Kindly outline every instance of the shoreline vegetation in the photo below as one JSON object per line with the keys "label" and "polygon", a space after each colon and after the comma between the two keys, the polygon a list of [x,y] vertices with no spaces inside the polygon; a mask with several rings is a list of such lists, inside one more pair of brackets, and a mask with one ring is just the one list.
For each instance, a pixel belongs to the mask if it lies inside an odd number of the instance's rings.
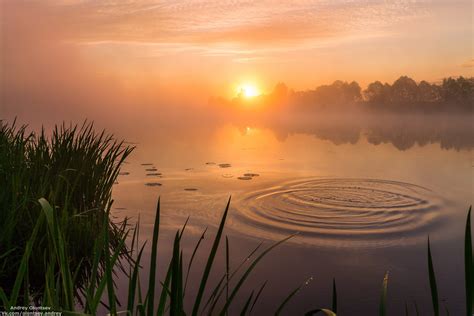
{"label": "shoreline vegetation", "polygon": [[[171,260],[165,263],[158,255],[158,241],[160,234],[160,199],[157,204],[152,240],[139,244],[139,223],[131,226],[126,219],[118,223],[113,222],[110,215],[112,203],[111,189],[125,160],[133,150],[104,132],[96,133],[91,123],[85,123],[81,126],[57,126],[49,138],[43,130],[39,134],[27,133],[25,125],[20,127],[0,121],[0,216],[0,310],[12,311],[17,306],[43,306],[65,314],[94,315],[103,307],[112,315],[122,314],[135,315],[180,315],[191,314],[227,315],[236,297],[258,263],[276,247],[295,236],[291,235],[264,248],[260,243],[233,271],[229,266],[229,259],[232,254],[224,230],[231,200],[230,198],[224,211],[206,263],[202,269],[197,295],[192,301],[192,310],[185,310],[185,300],[189,274],[206,232],[204,230],[190,258],[183,258],[181,243],[187,222],[176,232]],[[464,249],[465,284],[461,285],[465,288],[466,315],[472,316],[474,272],[472,253],[471,212],[469,207],[465,228]],[[429,276],[433,315],[441,315],[436,278],[436,259],[431,256],[431,245],[428,237],[427,252],[427,272]],[[218,250],[225,239],[226,270],[215,287],[208,281]],[[237,307],[241,315],[251,314],[265,288],[265,283],[251,292],[244,305]],[[309,310],[306,315],[324,314],[332,316],[337,314],[338,304],[343,298],[338,297],[335,279],[332,290],[332,301],[327,308]],[[390,301],[388,271],[382,281],[378,315],[386,315]],[[116,282],[120,270],[128,277],[127,302],[119,302],[116,295]],[[276,304],[274,314],[279,315],[308,281],[302,280],[302,285],[294,289],[288,289],[288,296]],[[144,250],[148,245],[151,250],[150,262],[142,260]],[[405,305],[406,315],[417,315],[416,303],[414,309]],[[157,269],[166,269],[165,279],[157,280]],[[149,273],[148,278],[141,279],[141,272],[146,268]]]}
{"label": "shoreline vegetation", "polygon": [[433,113],[472,113],[474,105],[474,77],[467,78],[461,77],[455,78],[449,77],[444,79],[439,83],[430,83],[424,80],[418,82],[407,76],[402,76],[391,84],[378,81],[370,83],[364,91],[356,81],[349,82],[338,80],[331,84],[319,86],[313,89],[298,91],[293,90],[283,83],[278,83],[270,93],[248,98],[242,91],[234,98],[230,100],[220,97],[209,99],[210,104],[219,105],[229,108],[235,108],[247,104],[251,104],[253,108],[271,108],[272,112],[279,110],[288,114],[309,113],[315,114],[331,112],[340,114],[342,110],[362,111],[366,113],[395,114],[421,113],[426,114]]}

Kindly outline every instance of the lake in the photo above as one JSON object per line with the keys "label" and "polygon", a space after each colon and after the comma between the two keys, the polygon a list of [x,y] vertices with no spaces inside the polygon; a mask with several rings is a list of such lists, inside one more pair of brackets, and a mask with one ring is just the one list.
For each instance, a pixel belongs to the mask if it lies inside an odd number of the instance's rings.
{"label": "lake", "polygon": [[[119,125],[110,129],[137,148],[124,166],[114,189],[114,217],[140,219],[142,241],[150,239],[157,200],[161,198],[161,226],[159,246],[160,278],[165,273],[174,235],[189,217],[184,237],[184,254],[188,261],[203,230],[207,227],[206,237],[191,270],[190,281],[200,279],[214,235],[228,199],[233,197],[224,234],[229,237],[231,269],[237,267],[262,240],[264,248],[292,234],[296,235],[269,253],[257,266],[234,306],[243,306],[251,291],[268,282],[254,311],[256,315],[271,314],[291,291],[306,282],[285,309],[283,314],[294,315],[316,308],[331,306],[332,278],[336,278],[339,303],[338,311],[343,315],[377,315],[384,272],[389,271],[388,308],[392,315],[404,314],[405,302],[413,313],[415,300],[421,315],[431,313],[431,306],[427,262],[427,241],[430,237],[442,308],[447,307],[452,315],[461,315],[464,309],[463,237],[467,210],[472,201],[473,156],[472,117],[412,116],[353,118],[317,118],[295,120],[283,117],[254,120],[243,119],[236,121],[191,119],[193,114],[188,114],[182,125],[179,118],[151,120],[147,123]],[[210,282],[215,285],[225,271],[224,244],[223,239]],[[194,297],[197,282],[188,282],[188,297]]]}

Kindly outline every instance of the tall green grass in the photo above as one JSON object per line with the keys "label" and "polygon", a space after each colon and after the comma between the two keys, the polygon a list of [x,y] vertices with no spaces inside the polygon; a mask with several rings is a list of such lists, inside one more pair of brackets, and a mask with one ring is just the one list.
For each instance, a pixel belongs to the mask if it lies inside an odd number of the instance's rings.
{"label": "tall green grass", "polygon": [[[22,286],[26,289],[30,288],[28,274],[31,251],[41,239],[38,234],[39,228],[46,222],[48,241],[54,250],[50,255],[44,279],[44,291],[38,300],[42,305],[53,307],[55,311],[84,313],[94,315],[98,313],[102,303],[110,314],[124,313],[136,315],[162,315],[168,312],[172,315],[185,315],[184,304],[186,286],[183,270],[183,255],[181,247],[181,240],[185,227],[176,233],[173,246],[173,254],[168,266],[168,272],[163,282],[156,282],[157,259],[153,257],[157,254],[160,211],[160,204],[158,203],[153,234],[155,240],[151,246],[148,287],[145,293],[141,293],[140,280],[140,271],[142,267],[142,256],[145,244],[141,245],[132,260],[128,261],[128,296],[127,305],[122,307],[116,296],[115,273],[119,267],[118,261],[121,254],[126,248],[126,242],[131,229],[121,236],[116,247],[111,247],[110,232],[105,226],[99,233],[93,245],[94,251],[93,268],[97,268],[100,261],[105,261],[104,276],[100,279],[96,273],[86,282],[81,301],[76,297],[75,290],[78,275],[69,262],[69,253],[61,226],[57,224],[60,211],[55,210],[43,197],[39,201],[42,211],[38,217],[37,222],[29,239],[14,281],[14,290],[7,294],[0,286],[0,300],[6,310],[19,303],[19,293]],[[206,304],[204,308],[197,308],[189,314],[196,315],[203,313],[225,315],[245,281],[253,269],[268,252],[291,237],[290,236],[264,249],[246,268],[234,286],[229,283],[254,254],[253,252],[235,269],[229,273],[228,281],[219,283],[210,294],[212,305]],[[230,203],[229,199],[206,263],[200,285],[203,294],[195,296],[193,306],[199,306],[202,302],[206,290],[210,290],[207,283],[220,241]],[[264,286],[262,286],[255,297],[249,297],[243,311],[244,313],[254,307]],[[231,295],[220,302],[217,293],[222,293],[226,288],[230,289]],[[157,307],[154,303],[156,286],[159,288],[160,298]],[[138,233],[133,233],[132,244],[138,248]]]}
{"label": "tall green grass", "polygon": [[[76,276],[73,290],[77,297],[80,291],[84,290],[83,283],[92,277],[92,271],[97,271],[100,277],[105,269],[104,259],[97,263],[97,269],[93,270],[93,246],[97,232],[106,224],[110,235],[110,248],[115,249],[127,230],[126,223],[114,223],[107,217],[107,211],[110,207],[112,187],[122,164],[132,150],[104,132],[96,133],[92,123],[85,123],[81,126],[66,125],[56,126],[48,135],[43,129],[39,133],[27,132],[27,126],[18,126],[0,121],[0,283],[7,294],[14,290],[14,278],[33,229],[37,223],[41,210],[37,200],[43,198],[47,199],[57,214],[54,225],[59,226],[68,255],[68,266]],[[20,299],[36,299],[44,291],[45,275],[56,274],[62,266],[57,266],[53,269],[49,262],[51,254],[58,251],[52,241],[57,240],[47,234],[47,222],[38,227],[38,236],[29,256],[29,265],[34,268],[28,270],[29,298],[19,294]]]}

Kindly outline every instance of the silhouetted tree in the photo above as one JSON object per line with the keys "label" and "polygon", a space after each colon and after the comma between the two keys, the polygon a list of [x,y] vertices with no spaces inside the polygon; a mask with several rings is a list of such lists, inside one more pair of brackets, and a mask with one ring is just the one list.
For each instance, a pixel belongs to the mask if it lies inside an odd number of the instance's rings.
{"label": "silhouetted tree", "polygon": [[374,82],[369,84],[366,90],[364,90],[364,97],[367,102],[380,105],[385,103],[388,102],[389,91],[390,87],[388,84],[383,85],[380,81],[376,81]]}
{"label": "silhouetted tree", "polygon": [[391,88],[391,102],[397,104],[404,104],[413,105],[417,101],[418,89],[416,82],[412,79],[406,76],[402,76],[394,82]]}
{"label": "silhouetted tree", "polygon": [[459,77],[458,79],[448,78],[444,79],[441,87],[443,100],[448,104],[459,109],[466,110],[472,110],[474,102],[474,78],[467,79],[463,77]]}
{"label": "silhouetted tree", "polygon": [[256,104],[277,106],[288,111],[313,112],[332,110],[338,111],[349,108],[365,108],[374,111],[386,111],[394,113],[452,111],[464,112],[473,110],[474,102],[474,78],[445,78],[441,84],[433,84],[422,80],[418,85],[413,79],[406,76],[401,76],[392,85],[378,81],[370,83],[362,94],[359,84],[354,81],[350,83],[338,80],[329,85],[323,85],[311,90],[297,91],[289,90],[285,83],[278,83],[270,94],[261,96],[252,100]]}

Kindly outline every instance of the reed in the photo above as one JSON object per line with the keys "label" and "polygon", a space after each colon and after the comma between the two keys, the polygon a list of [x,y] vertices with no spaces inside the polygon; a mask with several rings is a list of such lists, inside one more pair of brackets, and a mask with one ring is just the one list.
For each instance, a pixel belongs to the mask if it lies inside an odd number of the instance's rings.
{"label": "reed", "polygon": [[[37,199],[46,198],[54,209],[58,210],[55,224],[61,228],[63,243],[68,252],[68,265],[72,272],[77,274],[73,292],[77,295],[84,290],[83,283],[92,277],[93,244],[97,233],[105,224],[109,229],[111,249],[116,248],[126,231],[126,222],[114,223],[107,217],[107,211],[110,206],[112,187],[122,164],[133,149],[115,140],[104,132],[96,133],[92,123],[85,122],[82,126],[64,124],[53,129],[49,137],[43,129],[38,133],[27,132],[27,126],[18,126],[0,121],[0,200],[0,283],[7,294],[13,290],[15,275],[33,228],[37,223],[41,209]],[[28,271],[29,292],[33,301],[44,289],[44,279],[51,267],[46,264],[51,253],[57,251],[54,239],[47,235],[47,223],[43,223],[38,229],[38,236],[29,256],[29,265],[35,268]],[[105,269],[105,261],[101,260],[97,266],[100,277]],[[59,271],[53,270],[53,274]]]}

